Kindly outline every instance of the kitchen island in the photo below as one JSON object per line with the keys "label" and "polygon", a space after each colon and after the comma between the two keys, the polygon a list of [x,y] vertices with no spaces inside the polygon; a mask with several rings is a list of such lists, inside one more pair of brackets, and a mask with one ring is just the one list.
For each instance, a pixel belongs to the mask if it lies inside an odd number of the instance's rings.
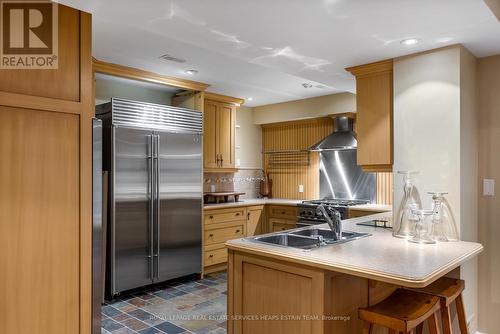
{"label": "kitchen island", "polygon": [[[454,242],[431,245],[412,244],[405,240],[392,237],[391,230],[356,225],[357,223],[388,218],[389,212],[346,220],[342,224],[345,230],[371,234],[366,237],[346,242],[309,249],[287,247],[257,242],[251,238],[236,239],[226,242],[229,251],[228,270],[228,333],[291,333],[310,334],[333,333],[337,334],[352,333],[361,333],[362,323],[357,318],[357,308],[373,304],[383,299],[400,286],[417,288],[426,286],[457,268],[464,262],[480,253],[483,249],[480,244],[469,242]],[[320,228],[328,228],[326,224]]]}

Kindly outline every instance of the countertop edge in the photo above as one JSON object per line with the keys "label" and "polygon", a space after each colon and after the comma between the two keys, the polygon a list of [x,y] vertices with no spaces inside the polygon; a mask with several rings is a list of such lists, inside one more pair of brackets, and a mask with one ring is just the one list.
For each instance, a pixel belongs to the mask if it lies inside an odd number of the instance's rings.
{"label": "countertop edge", "polygon": [[318,260],[313,262],[308,258],[303,258],[296,255],[290,256],[270,250],[269,248],[263,249],[250,244],[244,246],[237,244],[233,244],[229,240],[225,245],[230,250],[240,251],[256,255],[270,257],[275,259],[299,264],[321,269],[333,271],[383,282],[413,288],[421,288],[426,286],[448,273],[476,255],[482,252],[484,247],[478,243],[478,247],[453,261],[436,271],[435,271],[424,277],[419,278],[405,277],[364,268],[342,265],[337,265]]}

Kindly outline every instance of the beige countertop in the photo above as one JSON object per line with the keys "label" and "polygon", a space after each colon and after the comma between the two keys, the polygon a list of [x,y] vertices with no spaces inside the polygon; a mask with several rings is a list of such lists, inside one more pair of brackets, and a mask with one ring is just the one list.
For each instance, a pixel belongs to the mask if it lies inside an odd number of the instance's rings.
{"label": "beige countertop", "polygon": [[[277,199],[242,199],[237,202],[233,202],[213,204],[205,204],[204,207],[205,210],[226,208],[246,206],[271,204],[278,205],[288,205],[293,206],[299,204],[304,200]],[[364,205],[360,205],[352,206],[349,208],[367,211],[392,211],[392,206],[388,205],[378,204],[368,204]]]}
{"label": "beige countertop", "polygon": [[[255,242],[247,238],[231,240],[225,244],[230,249],[242,251],[267,257],[301,264],[324,269],[372,279],[385,282],[410,287],[423,287],[446,274],[482,251],[484,247],[478,243],[460,241],[456,242],[449,242],[426,245],[411,243],[403,239],[393,237],[390,229],[360,226],[355,224],[362,222],[390,217],[393,213],[379,213],[373,215],[345,220],[343,228],[347,230],[361,232],[369,232],[371,236],[349,242],[308,250],[304,250]],[[328,228],[326,224],[318,226]]]}
{"label": "beige countertop", "polygon": [[392,211],[392,207],[391,205],[379,204],[365,204],[361,205],[357,205],[348,207],[351,209],[367,211],[382,212],[387,211],[385,212]]}
{"label": "beige countertop", "polygon": [[256,205],[274,204],[275,205],[289,205],[294,206],[302,202],[303,200],[276,199],[275,199],[242,199],[237,202],[233,202],[214,204],[205,204],[204,207],[205,210],[214,209],[218,209],[236,207]]}

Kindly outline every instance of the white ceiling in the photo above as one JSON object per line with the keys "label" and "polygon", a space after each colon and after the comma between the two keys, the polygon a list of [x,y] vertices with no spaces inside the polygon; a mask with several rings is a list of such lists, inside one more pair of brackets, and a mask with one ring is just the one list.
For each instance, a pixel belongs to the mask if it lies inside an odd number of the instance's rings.
{"label": "white ceiling", "polygon": [[[463,44],[478,57],[500,54],[500,23],[482,0],[209,0],[60,0],[65,4],[93,13],[93,54],[98,59],[144,69],[167,75],[185,78],[210,84],[209,91],[245,98],[254,97],[245,105],[254,106],[346,91],[355,92],[354,78],[343,68],[458,43]],[[186,59],[185,63],[170,62],[157,58],[164,54]],[[417,38],[422,41],[414,46],[404,46],[399,42],[406,38]],[[183,72],[188,69],[197,69],[199,73],[191,77]],[[312,83],[312,88],[301,87],[304,82]]]}

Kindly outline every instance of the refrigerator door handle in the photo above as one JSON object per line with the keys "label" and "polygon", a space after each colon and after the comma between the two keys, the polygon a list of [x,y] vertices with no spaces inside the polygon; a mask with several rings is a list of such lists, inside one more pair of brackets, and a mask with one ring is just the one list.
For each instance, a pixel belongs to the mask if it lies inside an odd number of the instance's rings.
{"label": "refrigerator door handle", "polygon": [[155,154],[154,158],[155,166],[155,207],[155,214],[156,232],[155,230],[156,238],[156,249],[154,254],[155,260],[155,268],[154,279],[158,279],[159,277],[160,250],[160,176],[159,165],[160,161],[159,157],[160,147],[160,136],[155,134]]}
{"label": "refrigerator door handle", "polygon": [[154,217],[154,188],[155,180],[154,176],[153,151],[153,135],[148,135],[148,154],[149,176],[149,186],[150,190],[149,209],[149,232],[150,236],[148,257],[149,265],[149,277],[152,281],[154,275],[153,270],[153,259],[154,247],[153,243],[154,233],[154,223],[153,225]]}

